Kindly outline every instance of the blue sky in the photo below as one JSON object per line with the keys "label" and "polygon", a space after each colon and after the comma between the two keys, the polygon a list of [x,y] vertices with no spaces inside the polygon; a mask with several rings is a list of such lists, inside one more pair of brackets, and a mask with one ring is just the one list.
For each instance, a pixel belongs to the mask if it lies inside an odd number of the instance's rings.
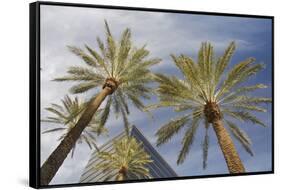
{"label": "blue sky", "polygon": [[[254,95],[271,97],[271,86],[272,60],[271,53],[272,49],[271,32],[271,20],[267,19],[246,18],[165,13],[154,13],[148,12],[98,9],[50,6],[41,6],[41,65],[42,69],[41,74],[41,118],[47,117],[47,113],[43,108],[53,103],[59,103],[60,99],[66,95],[71,84],[51,82],[53,78],[63,75],[69,66],[81,65],[82,61],[69,52],[65,46],[69,45],[82,46],[86,43],[96,49],[96,36],[104,38],[104,18],[108,21],[113,34],[117,39],[127,26],[131,29],[133,34],[132,38],[136,47],[147,43],[147,47],[151,52],[151,57],[162,57],[162,63],[152,68],[153,71],[181,77],[180,73],[174,65],[169,55],[172,53],[177,55],[183,53],[195,59],[201,43],[205,41],[212,42],[215,48],[216,56],[220,55],[231,41],[236,41],[237,49],[231,62],[230,66],[249,57],[255,57],[257,61],[265,64],[266,68],[247,82],[248,84],[263,83],[268,85],[269,89],[257,91]],[[164,158],[180,176],[187,176],[228,173],[228,171],[213,130],[210,130],[210,144],[207,170],[202,170],[202,150],[201,146],[204,132],[201,126],[197,132],[191,151],[181,166],[176,166],[176,159],[181,147],[182,132],[172,138],[170,142],[160,147],[156,148]],[[247,123],[236,123],[247,132],[253,143],[254,158],[247,154],[239,143],[234,140],[238,152],[248,172],[271,170],[271,105],[267,105],[268,113],[255,114],[269,126],[265,128]],[[154,135],[157,130],[171,118],[178,116],[169,107],[153,111],[154,118],[153,120],[131,106],[130,122],[138,127],[154,146],[156,140]],[[86,145],[79,145],[76,149],[76,153],[73,159],[67,158],[51,183],[55,184],[68,183],[77,183],[88,160],[91,152]],[[56,140],[60,133],[41,135],[41,163],[43,163],[58,144]],[[110,136],[97,139],[100,145],[123,130],[122,121],[112,114],[107,124]],[[95,92],[94,90],[78,96],[84,100],[92,96]],[[49,129],[56,126],[50,124],[42,123],[41,130]],[[157,97],[153,97],[149,103],[157,101]]]}

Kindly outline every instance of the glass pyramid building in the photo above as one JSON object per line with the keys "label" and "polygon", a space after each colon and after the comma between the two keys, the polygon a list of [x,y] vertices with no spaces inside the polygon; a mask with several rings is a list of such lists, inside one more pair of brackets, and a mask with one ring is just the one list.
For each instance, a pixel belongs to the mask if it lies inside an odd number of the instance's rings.
{"label": "glass pyramid building", "polygon": [[[144,150],[150,155],[152,162],[148,164],[147,165],[148,168],[153,179],[154,178],[162,178],[177,177],[177,174],[175,172],[169,165],[162,157],[153,147],[150,143],[144,136],[137,128],[137,127],[134,126],[130,128],[130,135],[135,138],[138,142],[142,143]],[[91,156],[84,170],[80,179],[80,183],[88,183],[101,182],[105,180],[108,175],[108,174],[94,169],[96,164],[102,161],[97,157],[97,153],[95,150],[91,155]],[[119,140],[126,136],[125,132],[123,132],[112,139],[100,147],[100,151],[108,151],[113,150],[112,148],[112,144],[114,140]],[[129,177],[129,179],[134,179],[134,177]],[[111,179],[109,180],[113,180],[115,179]]]}

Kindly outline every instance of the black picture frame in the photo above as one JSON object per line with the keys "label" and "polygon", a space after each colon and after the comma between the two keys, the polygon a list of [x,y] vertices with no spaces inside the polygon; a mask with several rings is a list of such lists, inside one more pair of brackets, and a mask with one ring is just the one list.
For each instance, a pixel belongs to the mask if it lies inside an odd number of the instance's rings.
{"label": "black picture frame", "polygon": [[[46,188],[65,187],[80,186],[97,185],[110,184],[127,183],[146,182],[159,181],[176,180],[189,179],[202,178],[225,177],[251,175],[270,174],[274,174],[274,16],[239,14],[226,13],[208,12],[194,11],[180,10],[160,9],[152,8],[130,7],[102,5],[83,4],[77,3],[51,2],[39,1],[38,2],[30,3],[29,15],[30,15],[29,21],[30,51],[30,76],[29,80],[30,92],[29,90],[30,96],[29,100],[30,104],[29,121],[30,125],[29,132],[29,185],[34,188]],[[42,5],[76,7],[101,8],[110,9],[140,11],[155,12],[180,13],[187,14],[208,15],[252,18],[259,18],[270,19],[272,23],[272,95],[272,161],[272,170],[270,171],[249,172],[241,174],[219,174],[213,175],[193,176],[153,179],[133,180],[120,182],[116,181],[107,182],[85,183],[68,184],[50,185],[44,186],[40,185],[40,113],[40,96],[41,98],[40,89],[40,6]]]}

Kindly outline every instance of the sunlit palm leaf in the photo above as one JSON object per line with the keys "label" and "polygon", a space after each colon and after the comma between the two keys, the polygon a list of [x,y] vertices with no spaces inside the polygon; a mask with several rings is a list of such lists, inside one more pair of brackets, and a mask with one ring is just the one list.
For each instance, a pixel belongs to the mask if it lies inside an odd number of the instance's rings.
{"label": "sunlit palm leaf", "polygon": [[229,121],[226,121],[226,124],[227,122],[229,129],[230,127],[230,130],[233,135],[241,144],[248,153],[252,156],[254,155],[251,149],[251,144],[252,144],[250,139],[246,133],[241,129],[233,123]]}
{"label": "sunlit palm leaf", "polygon": [[216,98],[217,99],[224,94],[229,92],[231,89],[232,88],[240,82],[244,80],[246,73],[248,73],[248,72],[251,67],[251,64],[256,60],[253,58],[249,58],[247,59],[237,64],[236,64],[228,74],[225,80],[217,93]]}
{"label": "sunlit palm leaf", "polygon": [[108,152],[104,151],[100,151],[98,154],[98,158],[102,161],[97,164],[94,168],[96,170],[101,170],[106,176],[106,180],[110,180],[120,174],[118,171],[125,167],[127,169],[126,176],[135,176],[139,179],[150,178],[150,172],[146,165],[152,161],[149,155],[145,152],[141,144],[136,141],[136,139],[129,137],[124,137],[122,140],[114,141],[113,146],[113,151]]}
{"label": "sunlit palm leaf", "polygon": [[178,157],[177,162],[178,165],[183,163],[186,157],[190,150],[190,148],[193,142],[194,136],[199,125],[199,119],[197,118],[195,119],[193,119],[191,126],[186,131],[184,137],[182,141],[182,148],[180,152]]}
{"label": "sunlit palm leaf", "polygon": [[86,63],[90,66],[97,66],[97,63],[96,62],[92,57],[85,53],[84,52],[82,49],[76,47],[70,46],[68,46],[69,50],[75,54],[83,59],[85,63]]}
{"label": "sunlit palm leaf", "polygon": [[235,43],[233,42],[232,41],[225,51],[223,55],[223,56],[220,57],[217,62],[215,70],[215,81],[214,83],[215,85],[218,84],[218,83],[221,78],[221,77],[229,63],[232,57],[236,47],[235,48]]}
{"label": "sunlit palm leaf", "polygon": [[208,154],[209,144],[209,138],[208,131],[208,127],[204,130],[206,130],[204,140],[202,145],[203,155],[203,169],[206,169],[207,165]]}
{"label": "sunlit palm leaf", "polygon": [[[144,45],[140,47],[135,47],[131,40],[131,30],[127,27],[123,32],[119,41],[113,37],[113,34],[109,27],[107,21],[105,21],[105,41],[98,37],[97,38],[98,51],[94,49],[89,45],[85,45],[85,50],[74,46],[69,46],[70,51],[81,58],[87,65],[75,67],[69,67],[66,76],[55,78],[54,81],[70,81],[76,83],[70,88],[70,92],[75,94],[89,92],[93,90],[104,88],[104,85],[108,79],[114,80],[118,84],[117,88],[113,94],[109,95],[111,97],[111,103],[109,107],[114,106],[112,110],[117,116],[121,114],[126,127],[130,126],[127,116],[130,112],[128,104],[128,101],[131,101],[133,106],[137,107],[140,111],[146,111],[142,99],[149,99],[153,93],[153,89],[148,84],[155,81],[153,75],[150,71],[150,67],[160,62],[161,60],[157,58],[149,58],[150,53]],[[105,126],[109,113],[109,108],[107,107],[103,112],[101,126]]]}
{"label": "sunlit palm leaf", "polygon": [[[163,107],[169,107],[173,108],[175,112],[179,112],[183,115],[177,118],[183,118],[187,114],[197,114],[198,119],[206,120],[205,127],[208,128],[209,122],[205,117],[209,117],[204,111],[207,105],[216,105],[219,109],[220,115],[225,119],[233,118],[243,122],[249,122],[263,126],[267,126],[251,112],[266,112],[268,108],[266,104],[271,103],[271,99],[267,97],[253,97],[251,93],[257,90],[267,88],[265,84],[254,84],[250,86],[244,86],[243,82],[247,81],[254,75],[264,68],[263,64],[256,64],[254,58],[249,58],[229,68],[230,62],[236,48],[235,43],[232,41],[223,54],[216,59],[213,46],[209,43],[202,43],[201,47],[198,53],[198,57],[197,61],[185,55],[181,55],[177,56],[173,54],[171,55],[173,62],[182,74],[184,79],[173,76],[167,76],[159,73],[154,74],[154,79],[159,85],[155,91],[159,98],[159,102],[146,107],[147,110],[157,109]],[[175,125],[172,120],[161,127],[156,134],[158,140],[158,144],[161,145],[167,142],[183,127],[188,127],[182,141],[183,146],[179,154],[177,163],[181,165],[189,151],[192,144],[194,132],[193,128],[188,125]],[[207,133],[203,141],[203,168],[206,167],[208,143],[209,138]],[[236,138],[242,139],[241,133],[238,133],[238,129],[232,127],[232,132],[236,134]],[[243,145],[249,153],[250,148]]]}
{"label": "sunlit palm leaf", "polygon": [[[65,137],[70,130],[72,128],[73,128],[80,117],[82,113],[85,109],[87,102],[85,102],[79,101],[77,97],[73,99],[68,96],[64,96],[66,97],[60,101],[62,105],[55,104],[51,104],[51,107],[46,108],[50,113],[51,114],[55,116],[51,117],[46,117],[48,118],[41,121],[43,122],[54,123],[58,123],[64,125],[64,127],[58,127],[46,130],[41,133],[43,134],[55,132],[63,132],[61,136],[59,137],[58,141],[60,141],[65,138]],[[98,134],[99,119],[98,121],[98,119],[101,112],[99,109],[97,112],[97,116],[93,118],[89,124],[86,128],[82,133],[76,143],[81,144],[79,143],[86,142],[91,149],[93,145],[97,150],[97,146],[95,143],[95,139],[96,141],[94,134]],[[76,145],[75,145],[72,150],[71,154],[71,158],[73,157]],[[100,129],[99,133],[104,133],[107,131],[104,129]]]}
{"label": "sunlit palm leaf", "polygon": [[101,134],[102,130],[103,129],[105,124],[108,119],[110,113],[110,109],[112,102],[112,97],[109,97],[105,106],[105,107],[102,112],[99,120],[100,121],[99,124],[98,131],[98,135]]}
{"label": "sunlit palm leaf", "polygon": [[245,122],[249,121],[253,123],[253,124],[257,124],[262,126],[265,127],[267,126],[263,123],[263,122],[253,115],[248,112],[242,111],[233,111],[225,109],[224,110],[223,112],[228,115],[232,117],[241,121],[247,121]]}
{"label": "sunlit palm leaf", "polygon": [[263,89],[268,87],[267,86],[263,84],[255,84],[257,85],[249,86],[241,87],[232,92],[228,94],[224,97],[221,99],[220,99],[219,103],[223,104],[226,103],[231,102],[236,99],[239,95],[254,91],[259,89]]}
{"label": "sunlit palm leaf", "polygon": [[178,133],[181,128],[189,121],[190,117],[190,115],[184,115],[184,116],[171,120],[171,121],[163,126],[158,130],[156,134],[157,138],[157,146],[161,146],[160,145],[165,143],[169,141],[172,137],[173,136]]}
{"label": "sunlit palm leaf", "polygon": [[43,131],[42,134],[44,134],[57,131],[65,130],[67,128],[62,127],[60,128],[56,128],[48,130]]}

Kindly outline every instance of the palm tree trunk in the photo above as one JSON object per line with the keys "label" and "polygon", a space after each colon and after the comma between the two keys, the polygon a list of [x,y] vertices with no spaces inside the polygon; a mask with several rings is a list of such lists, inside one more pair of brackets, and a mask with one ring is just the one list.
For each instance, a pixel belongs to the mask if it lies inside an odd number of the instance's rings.
{"label": "palm tree trunk", "polygon": [[226,129],[225,129],[221,120],[219,119],[217,119],[212,122],[214,130],[218,139],[218,142],[222,151],[227,164],[228,169],[230,173],[241,173],[245,172],[245,169],[241,160],[236,150],[233,142],[229,134]]}
{"label": "palm tree trunk", "polygon": [[122,166],[120,170],[119,170],[117,175],[115,179],[117,181],[122,181],[127,179],[127,171],[128,169],[126,167]]}
{"label": "palm tree trunk", "polygon": [[118,173],[115,179],[117,181],[122,181],[126,180],[126,175],[122,173]]}
{"label": "palm tree trunk", "polygon": [[112,89],[107,87],[105,87],[88,105],[86,109],[81,116],[74,128],[71,129],[67,135],[44,163],[41,168],[40,177],[40,181],[41,185],[48,185],[54,176],[71,150],[80,136],[82,132],[89,123],[97,110],[103,101],[107,96],[108,95],[112,93]]}

